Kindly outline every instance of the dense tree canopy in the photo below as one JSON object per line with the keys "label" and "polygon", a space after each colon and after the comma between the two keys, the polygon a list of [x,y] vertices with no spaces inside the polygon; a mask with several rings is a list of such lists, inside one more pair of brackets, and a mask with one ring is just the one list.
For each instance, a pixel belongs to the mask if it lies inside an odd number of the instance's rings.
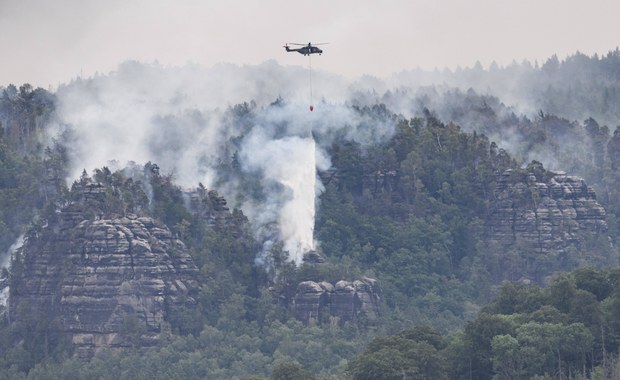
{"label": "dense tree canopy", "polygon": [[[440,97],[431,92],[419,98],[417,116],[407,117],[391,112],[405,92],[390,92],[383,97],[384,104],[350,106],[353,112],[394,126],[393,134],[367,144],[337,134],[325,147],[331,161],[331,169],[318,173],[325,188],[320,197],[314,233],[326,262],[320,265],[290,263],[281,240],[266,246],[245,213],[231,206],[225,220],[197,212],[191,198],[210,211],[229,195],[196,183],[194,189],[183,189],[154,162],[114,171],[106,166],[86,173],[71,186],[66,185],[71,140],[70,131],[45,146],[40,145],[42,128],[54,117],[55,95],[28,85],[0,89],[0,252],[4,252],[23,235],[27,239],[53,221],[58,209],[77,196],[81,183],[100,183],[105,189],[104,197],[84,209],[94,219],[99,211],[116,215],[136,214],[153,217],[166,225],[186,245],[199,270],[196,306],[171,309],[160,340],[154,347],[142,347],[139,342],[123,351],[110,351],[84,362],[74,357],[69,339],[58,331],[58,321],[33,313],[25,306],[10,320],[5,307],[0,307],[0,379],[174,378],[305,379],[312,378],[405,379],[613,378],[617,373],[620,344],[620,270],[615,267],[620,226],[620,131],[604,125],[618,116],[618,50],[604,57],[573,56],[562,62],[553,57],[539,68],[522,64],[482,73],[480,69],[464,73],[486,79],[520,74],[539,84],[532,89],[538,109],[534,115],[519,115],[496,96],[480,95],[474,91],[449,90]],[[607,212],[607,231],[586,235],[553,258],[531,256],[532,248],[517,241],[510,247],[485,240],[499,176],[510,168],[515,179],[531,175],[543,183],[553,175],[549,167],[584,177]],[[292,300],[299,282],[353,280],[366,276],[377,279],[383,294],[378,318],[343,323],[329,316],[306,325],[295,319]],[[267,192],[257,173],[240,170],[239,142],[256,121],[256,104],[231,106],[224,115],[240,132],[222,148],[229,157],[218,163],[215,184],[233,181],[245,190],[244,200],[261,201]],[[534,281],[509,282],[544,260],[557,260]],[[22,264],[19,251],[13,254],[12,271],[17,274]],[[140,328],[128,319],[123,326],[128,333]],[[0,274],[0,285],[10,283],[9,270]],[[317,133],[316,140],[324,144],[325,136]],[[282,98],[267,107],[281,107]]]}

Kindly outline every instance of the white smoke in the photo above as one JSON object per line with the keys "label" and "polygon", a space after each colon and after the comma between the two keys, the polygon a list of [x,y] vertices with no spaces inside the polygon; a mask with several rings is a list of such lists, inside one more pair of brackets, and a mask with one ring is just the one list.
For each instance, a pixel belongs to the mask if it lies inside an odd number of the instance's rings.
{"label": "white smoke", "polygon": [[[24,236],[22,233],[16,240],[8,249],[7,252],[0,256],[0,271],[4,268],[9,269],[12,256],[23,246],[24,240]],[[9,296],[9,292],[8,279],[4,278],[0,274],[0,310],[7,306]]]}
{"label": "white smoke", "polygon": [[[264,134],[262,130],[258,129],[247,138],[244,144],[242,159],[247,170],[261,170],[266,181],[272,181],[282,186],[281,191],[271,193],[270,196],[280,199],[271,199],[262,207],[246,207],[246,209],[260,211],[260,215],[251,215],[253,220],[259,220],[263,219],[261,225],[267,225],[270,220],[277,220],[280,238],[284,241],[284,249],[289,252],[290,256],[297,264],[301,263],[304,253],[315,248],[313,236],[315,209],[315,200],[323,190],[322,184],[317,179],[316,169],[325,170],[329,167],[329,161],[321,151],[317,149],[314,139],[310,137],[287,136],[279,139],[272,139]],[[271,209],[268,205],[274,205],[278,209]]]}
{"label": "white smoke", "polygon": [[[71,181],[85,169],[89,170],[106,165],[118,170],[130,162],[141,164],[151,161],[159,165],[163,173],[172,173],[177,183],[185,187],[194,187],[200,182],[221,192],[234,207],[240,207],[249,218],[266,247],[279,238],[294,261],[299,262],[304,251],[314,248],[313,234],[315,203],[323,188],[315,171],[327,169],[330,164],[325,149],[335,139],[353,140],[363,145],[384,140],[392,135],[394,122],[379,119],[359,109],[384,104],[388,110],[408,118],[424,116],[426,108],[432,111],[444,122],[455,121],[466,130],[490,133],[489,137],[519,157],[541,157],[537,152],[520,152],[525,146],[518,136],[505,131],[498,135],[496,125],[486,129],[486,121],[479,112],[467,112],[488,105],[474,96],[467,100],[463,94],[490,94],[510,103],[505,106],[494,99],[493,109],[505,113],[502,118],[509,120],[516,114],[535,118],[536,102],[530,98],[530,86],[519,83],[521,78],[537,79],[537,70],[526,65],[486,71],[480,68],[459,72],[410,70],[384,79],[368,76],[352,81],[324,72],[313,72],[311,85],[308,69],[304,67],[284,67],[270,61],[253,66],[218,65],[210,68],[194,65],[175,67],[129,62],[122,64],[116,72],[70,83],[58,88],[57,127],[48,129],[60,134],[67,125],[73,130],[70,151],[72,166]],[[256,174],[261,180],[258,198],[246,198],[244,185],[233,180],[218,178],[218,164],[230,161],[233,155],[237,156],[242,171]],[[314,113],[307,108],[311,105],[310,84],[316,99]],[[478,99],[479,104],[471,104],[471,99]]]}
{"label": "white smoke", "polygon": [[[176,182],[185,187],[195,187],[200,181],[208,188],[216,188],[236,207],[240,207],[250,219],[258,237],[268,244],[275,239],[281,240],[293,261],[300,263],[304,253],[316,247],[313,237],[315,203],[323,188],[317,177],[317,170],[327,170],[331,164],[323,148],[335,138],[344,138],[365,144],[389,137],[393,131],[393,123],[376,120],[344,104],[349,86],[343,78],[320,72],[313,74],[314,93],[324,99],[315,104],[314,113],[309,110],[309,86],[307,69],[296,67],[283,67],[271,62],[256,66],[239,67],[231,65],[219,65],[210,69],[194,66],[174,68],[128,62],[109,75],[77,81],[58,89],[57,125],[49,129],[58,134],[69,126],[73,139],[69,147],[72,165],[70,181],[77,179],[84,169],[89,171],[106,165],[112,169],[119,169],[132,161],[142,165],[148,161],[156,163],[163,173],[172,173]],[[261,200],[245,197],[243,184],[218,178],[218,164],[230,161],[235,153],[242,171],[255,174],[260,178]],[[319,137],[323,147],[316,144],[315,135]],[[279,99],[278,105],[269,105]]]}
{"label": "white smoke", "polygon": [[9,287],[7,286],[0,290],[0,307],[6,307],[8,302],[9,294]]}
{"label": "white smoke", "polygon": [[[77,140],[71,150],[73,166],[72,178],[77,178],[84,169],[90,170],[107,164],[112,158],[122,165],[127,161],[144,162],[153,159],[165,171],[174,173],[178,181],[185,185],[193,185],[197,179],[210,183],[202,177],[209,174],[203,168],[203,162],[212,162],[223,153],[220,149],[227,140],[239,132],[226,123],[225,112],[229,107],[246,102],[261,108],[280,98],[286,99],[288,106],[284,112],[275,110],[273,115],[263,114],[265,120],[279,121],[284,116],[302,119],[301,128],[308,129],[310,95],[307,69],[300,67],[285,68],[271,61],[255,66],[218,65],[209,69],[200,66],[168,67],[127,62],[109,75],[76,81],[59,88],[57,112],[61,124],[67,124],[73,127]],[[342,104],[347,98],[347,85],[343,78],[318,71],[313,77],[315,93],[335,104]],[[332,106],[329,112],[331,120],[353,113],[340,106]],[[65,127],[58,125],[52,129],[52,135],[58,134]],[[323,105],[319,104],[315,113],[320,112]],[[162,149],[169,155],[162,158]],[[201,156],[199,161],[193,159],[197,156]],[[201,178],[195,178],[198,172]]]}
{"label": "white smoke", "polygon": [[24,240],[24,236],[22,233],[16,240],[8,249],[3,255],[0,255],[0,269],[4,268],[8,269],[10,264],[11,258],[15,252],[23,246]]}

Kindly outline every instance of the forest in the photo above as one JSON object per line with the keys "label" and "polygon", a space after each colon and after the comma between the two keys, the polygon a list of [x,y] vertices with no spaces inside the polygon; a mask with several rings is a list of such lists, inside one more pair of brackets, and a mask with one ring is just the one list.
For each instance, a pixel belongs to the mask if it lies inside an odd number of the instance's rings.
{"label": "forest", "polygon": [[[526,62],[505,67],[473,68],[444,73],[408,72],[391,79],[401,85],[381,94],[359,91],[345,107],[348,119],[334,118],[309,134],[331,164],[316,164],[318,190],[313,229],[319,261],[291,262],[284,237],[273,219],[261,224],[257,214],[269,214],[270,208],[243,208],[289,198],[283,184],[268,180],[270,166],[249,166],[248,145],[268,120],[274,120],[271,139],[288,138],[293,122],[287,119],[291,104],[281,97],[263,106],[250,101],[213,112],[226,128],[216,162],[208,164],[212,174],[209,188],[197,181],[188,188],[181,169],[167,171],[169,163],[153,161],[81,168],[79,179],[74,176],[80,145],[78,125],[64,125],[56,136],[65,95],[81,85],[90,90],[100,88],[107,78],[90,78],[52,92],[28,85],[0,87],[0,253],[0,291],[0,379],[603,379],[620,377],[620,195],[620,50],[601,57],[576,54],[561,61],[554,56],[539,67]],[[29,304],[11,305],[11,297],[24,297],[30,263],[37,246],[58,247],[64,218],[79,205],[79,226],[105,220],[150,218],[182,245],[195,265],[195,287],[186,291],[191,302],[167,308],[156,340],[146,345],[141,318],[128,314],[118,323],[124,344],[87,358],[79,356],[71,332],[63,328],[67,316]],[[299,284],[351,282],[370,278],[378,284],[376,312],[359,313],[348,319],[334,311],[309,319],[299,319]],[[194,136],[174,133],[173,125],[192,127],[213,121],[205,110],[157,116],[154,123],[164,131],[166,138],[149,137],[145,143],[164,157],[180,156]],[[75,262],[66,259],[62,273],[73,273]],[[435,75],[442,75],[443,86],[426,85]],[[508,78],[521,78],[516,88],[507,88]],[[566,193],[554,199],[553,185]],[[96,189],[98,195],[89,197],[86,189]],[[545,215],[564,212],[559,220]],[[67,235],[78,240],[77,229]]]}

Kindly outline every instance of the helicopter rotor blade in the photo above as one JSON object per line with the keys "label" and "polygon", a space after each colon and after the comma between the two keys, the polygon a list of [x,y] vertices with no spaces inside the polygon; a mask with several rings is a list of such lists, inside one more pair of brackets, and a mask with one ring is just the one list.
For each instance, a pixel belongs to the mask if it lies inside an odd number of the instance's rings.
{"label": "helicopter rotor blade", "polygon": [[308,44],[294,43],[289,43],[287,44],[292,45],[305,46]]}

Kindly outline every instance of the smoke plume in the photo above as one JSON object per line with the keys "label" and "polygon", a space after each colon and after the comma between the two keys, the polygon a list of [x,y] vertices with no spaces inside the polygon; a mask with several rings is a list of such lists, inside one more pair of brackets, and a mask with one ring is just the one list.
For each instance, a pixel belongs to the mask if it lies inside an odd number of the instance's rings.
{"label": "smoke plume", "polygon": [[[311,113],[310,74],[306,67],[282,67],[273,61],[254,66],[219,65],[209,68],[196,65],[173,67],[127,62],[108,75],[76,80],[58,89],[58,121],[51,130],[53,135],[69,128],[73,139],[69,144],[72,169],[71,180],[77,178],[81,172],[105,165],[118,170],[129,162],[143,163],[150,161],[157,163],[164,173],[172,173],[177,183],[185,187],[194,187],[200,182],[219,191],[236,207],[240,207],[251,220],[258,238],[267,246],[277,240],[282,240],[292,259],[299,262],[304,251],[314,248],[312,233],[316,200],[322,189],[315,170],[325,170],[330,166],[326,148],[336,139],[353,140],[363,145],[385,140],[390,137],[394,129],[389,117],[378,118],[361,111],[365,107],[383,103],[389,111],[407,118],[423,116],[430,110],[443,122],[455,122],[466,130],[485,134],[525,163],[532,159],[541,160],[560,170],[567,167],[567,163],[557,161],[558,153],[546,158],[547,149],[532,149],[521,129],[536,118],[541,103],[552,110],[562,111],[547,94],[558,87],[559,94],[572,94],[573,85],[584,81],[573,80],[583,60],[570,61],[562,66],[550,59],[541,69],[526,62],[502,68],[494,67],[485,70],[480,66],[454,72],[411,70],[383,79],[367,76],[352,81],[324,72],[313,72],[312,79],[315,109]],[[252,186],[255,197],[247,197],[247,183],[221,175],[220,166],[231,162],[233,156],[243,173],[258,180]],[[610,106],[602,97],[600,117],[617,121],[618,109]],[[613,90],[617,84],[602,72],[589,88],[604,85]],[[567,111],[584,121],[587,102],[579,101],[580,110]],[[561,136],[556,140],[570,146],[576,136]],[[620,56],[617,51],[606,59],[612,60]]]}
{"label": "smoke plume", "polygon": [[[69,181],[76,179],[85,168],[88,172],[104,165],[114,169],[121,169],[131,162],[142,164],[150,161],[158,164],[163,173],[172,173],[176,182],[187,188],[195,187],[200,182],[221,192],[234,207],[240,207],[251,221],[257,237],[267,246],[278,240],[282,241],[292,260],[299,264],[304,253],[315,247],[313,233],[316,199],[323,189],[316,170],[327,170],[330,164],[325,148],[336,138],[344,138],[364,144],[388,138],[394,129],[391,123],[372,119],[344,103],[349,90],[343,78],[320,72],[313,75],[314,91],[325,99],[316,103],[314,112],[309,111],[309,87],[307,70],[299,67],[285,68],[271,62],[257,66],[245,67],[219,65],[210,69],[194,66],[172,68],[128,62],[109,75],[77,80],[60,88],[58,92],[57,123],[50,130],[57,134],[68,128],[73,140],[68,144],[72,167]],[[247,184],[221,174],[221,165],[231,162],[234,156],[240,169],[247,176],[257,179],[255,197],[247,197]]]}

